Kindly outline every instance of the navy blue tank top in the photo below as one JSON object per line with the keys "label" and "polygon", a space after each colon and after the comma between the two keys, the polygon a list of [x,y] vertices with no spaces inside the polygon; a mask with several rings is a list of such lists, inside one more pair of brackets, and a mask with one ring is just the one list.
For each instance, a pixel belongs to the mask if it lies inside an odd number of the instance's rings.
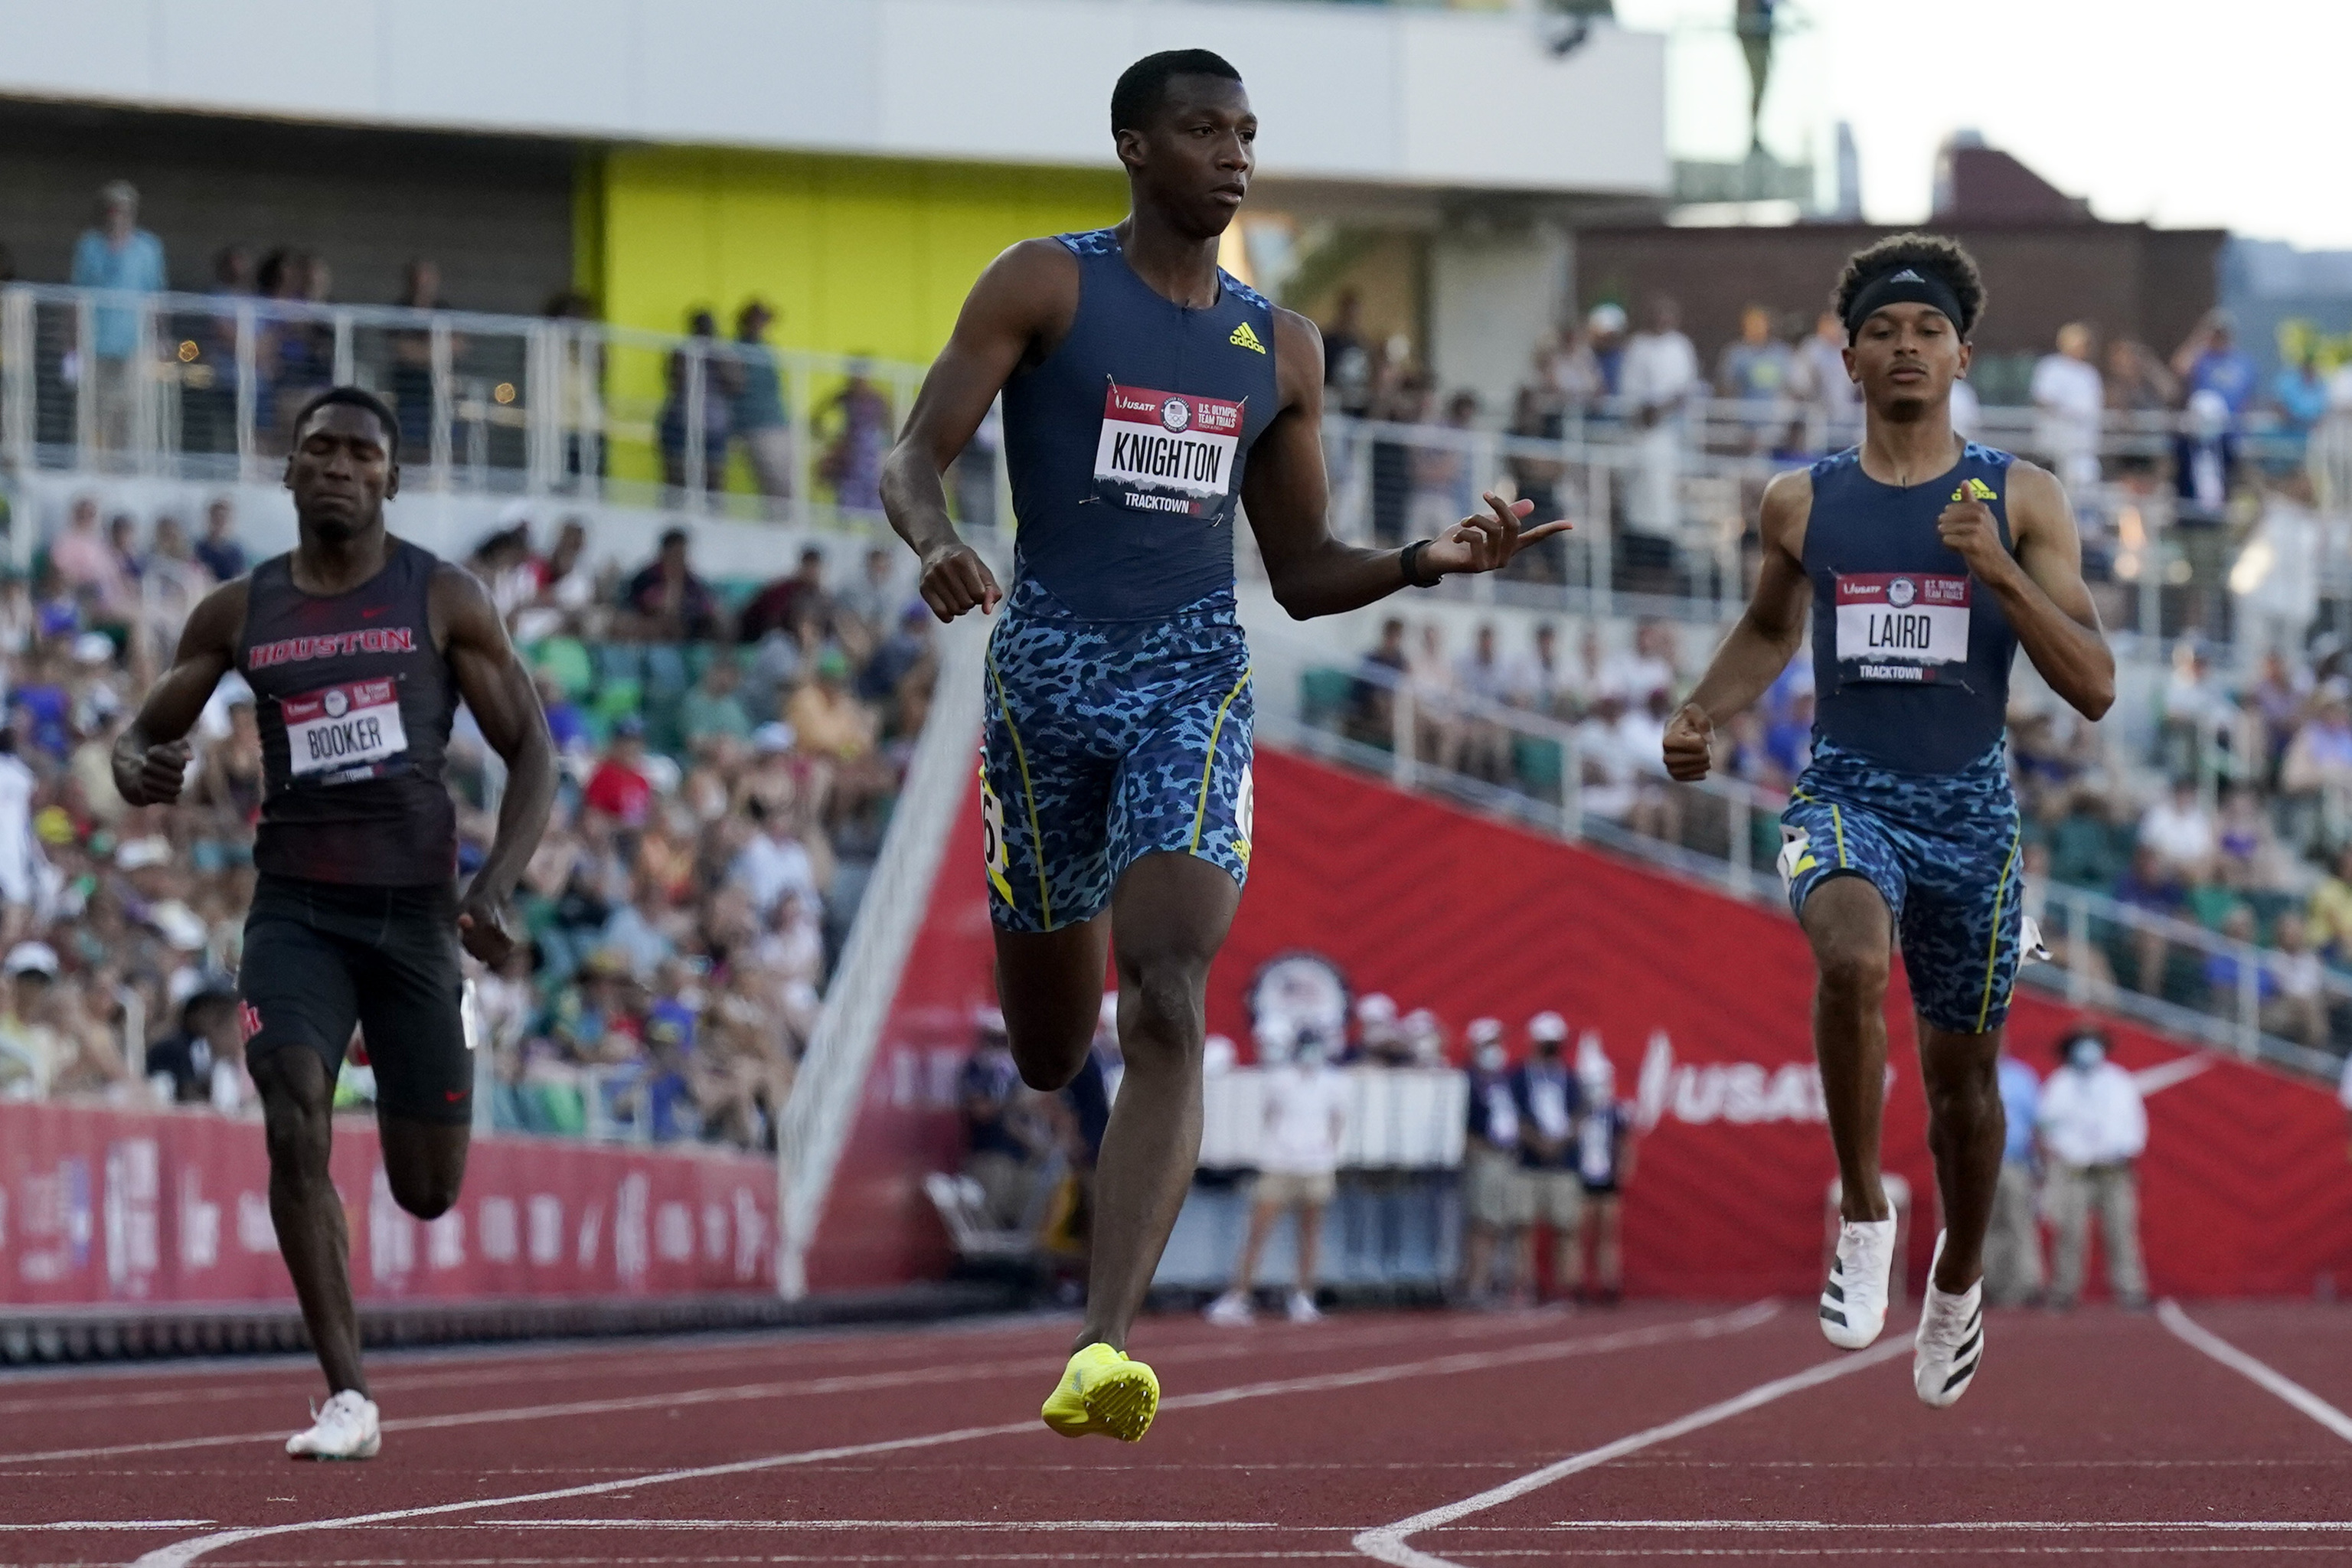
{"label": "navy blue tank top", "polygon": [[1812,635],[1817,737],[1899,772],[1952,773],[1982,757],[2003,737],[2011,668],[2017,642],[2000,601],[1940,540],[1936,520],[1949,503],[1973,496],[1990,508],[2005,548],[2012,545],[2005,504],[2011,455],[1969,442],[1958,465],[1937,479],[1906,488],[1881,484],[1863,472],[1858,447],[1820,460],[1811,469],[1812,494],[1802,562],[1813,588]]}
{"label": "navy blue tank top", "polygon": [[1016,578],[1033,578],[1080,617],[1102,619],[1151,619],[1207,601],[1231,603],[1234,588],[1233,528],[1245,457],[1277,409],[1273,306],[1220,269],[1218,299],[1206,309],[1181,308],[1153,290],[1131,268],[1113,231],[1056,236],[1080,267],[1080,298],[1068,334],[1045,362],[1009,380],[1003,391],[1004,448],[1016,520]]}

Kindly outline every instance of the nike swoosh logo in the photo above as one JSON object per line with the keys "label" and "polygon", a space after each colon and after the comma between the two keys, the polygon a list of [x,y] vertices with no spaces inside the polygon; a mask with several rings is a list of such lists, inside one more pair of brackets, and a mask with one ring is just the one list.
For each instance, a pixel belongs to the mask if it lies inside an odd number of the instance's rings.
{"label": "nike swoosh logo", "polygon": [[456,1103],[466,1098],[467,1091],[462,1090],[445,1091],[445,1101],[451,1103]]}
{"label": "nike swoosh logo", "polygon": [[361,610],[362,618],[373,619],[388,612],[389,606],[377,606],[370,608]]}

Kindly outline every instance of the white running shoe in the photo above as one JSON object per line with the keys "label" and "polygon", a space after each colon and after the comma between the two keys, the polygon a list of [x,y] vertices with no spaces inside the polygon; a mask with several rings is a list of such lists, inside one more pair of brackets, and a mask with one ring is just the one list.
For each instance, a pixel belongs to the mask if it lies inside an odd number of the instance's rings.
{"label": "white running shoe", "polygon": [[[1914,1371],[1915,1389],[1922,1402],[1934,1408],[1950,1407],[1966,1392],[1981,1363],[1984,1342],[1982,1310],[1983,1286],[1981,1278],[1965,1292],[1952,1295],[1938,1289],[1935,1282],[1935,1262],[1931,1267],[1915,1342]],[[1940,1232],[1934,1253],[1938,1263],[1946,1237]]]}
{"label": "white running shoe", "polygon": [[290,1457],[325,1460],[352,1460],[371,1458],[378,1453],[381,1445],[378,1407],[372,1400],[352,1389],[334,1394],[322,1407],[313,1409],[314,1426],[289,1439],[285,1447]]}
{"label": "white running shoe", "polygon": [[1293,1291],[1287,1299],[1286,1312],[1289,1321],[1295,1324],[1311,1324],[1321,1321],[1324,1316],[1316,1306],[1311,1297],[1301,1291]]}
{"label": "white running shoe", "polygon": [[1239,1290],[1229,1290],[1213,1300],[1204,1311],[1205,1321],[1219,1327],[1236,1328],[1250,1326],[1254,1322],[1255,1315],[1247,1296]]}
{"label": "white running shoe", "polygon": [[1882,1331],[1887,1308],[1889,1278],[1896,1234],[1896,1221],[1891,1218],[1882,1221],[1842,1222],[1835,1256],[1820,1302],[1818,1314],[1824,1335],[1832,1344],[1845,1350],[1861,1350],[1872,1344]]}

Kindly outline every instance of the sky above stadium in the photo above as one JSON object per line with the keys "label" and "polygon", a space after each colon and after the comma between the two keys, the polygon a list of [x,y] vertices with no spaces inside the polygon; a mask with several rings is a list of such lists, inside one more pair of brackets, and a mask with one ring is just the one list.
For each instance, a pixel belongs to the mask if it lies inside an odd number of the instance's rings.
{"label": "sky above stadium", "polygon": [[[2352,247],[2352,169],[2347,166],[2341,69],[2352,54],[2352,5],[2323,0],[1971,0],[1960,6],[1919,0],[1792,0],[1798,30],[1779,46],[1764,113],[1765,142],[1783,158],[1827,157],[1834,121],[1852,121],[1859,147],[1864,214],[1874,221],[1913,222],[1928,215],[1934,152],[1954,128],[1971,127],[2069,193],[2088,197],[2097,216],[2176,226],[2216,226],[2311,247]],[[1671,34],[1669,142],[1679,156],[1730,159],[1745,151],[1748,76],[1727,22],[1734,0],[1616,0],[1624,25]]]}

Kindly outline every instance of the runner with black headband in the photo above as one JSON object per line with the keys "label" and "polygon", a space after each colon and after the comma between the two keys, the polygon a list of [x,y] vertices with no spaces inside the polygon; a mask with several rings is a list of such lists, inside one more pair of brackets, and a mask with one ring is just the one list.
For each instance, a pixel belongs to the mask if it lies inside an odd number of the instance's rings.
{"label": "runner with black headband", "polygon": [[1665,763],[1674,778],[1696,781],[1710,770],[1715,726],[1750,705],[1783,670],[1811,628],[1817,700],[1812,757],[1783,816],[1782,877],[1818,963],[1814,1040],[1843,1184],[1841,1237],[1818,1311],[1826,1337],[1846,1350],[1872,1344],[1884,1326],[1896,1226],[1881,1183],[1880,1143],[1887,1040],[1884,1009],[1892,948],[1899,940],[1917,1018],[1919,1054],[1944,1221],[1915,1344],[1914,1387],[1930,1406],[1954,1404],[1982,1363],[1981,1251],[2000,1164],[2004,1121],[1995,1065],[2016,965],[2035,939],[2021,920],[2020,818],[2008,777],[2003,737],[2010,668],[2019,645],[2057,694],[2095,721],[2114,700],[2114,664],[2080,570],[2080,540],[2063,489],[2046,470],[1954,436],[1948,405],[1986,297],[1973,259],[1949,238],[1901,234],[1851,257],[1833,297],[1850,340],[1843,360],[1865,403],[1863,444],[1773,480],[1761,505],[1762,567],[1750,605],[1665,733]]}

